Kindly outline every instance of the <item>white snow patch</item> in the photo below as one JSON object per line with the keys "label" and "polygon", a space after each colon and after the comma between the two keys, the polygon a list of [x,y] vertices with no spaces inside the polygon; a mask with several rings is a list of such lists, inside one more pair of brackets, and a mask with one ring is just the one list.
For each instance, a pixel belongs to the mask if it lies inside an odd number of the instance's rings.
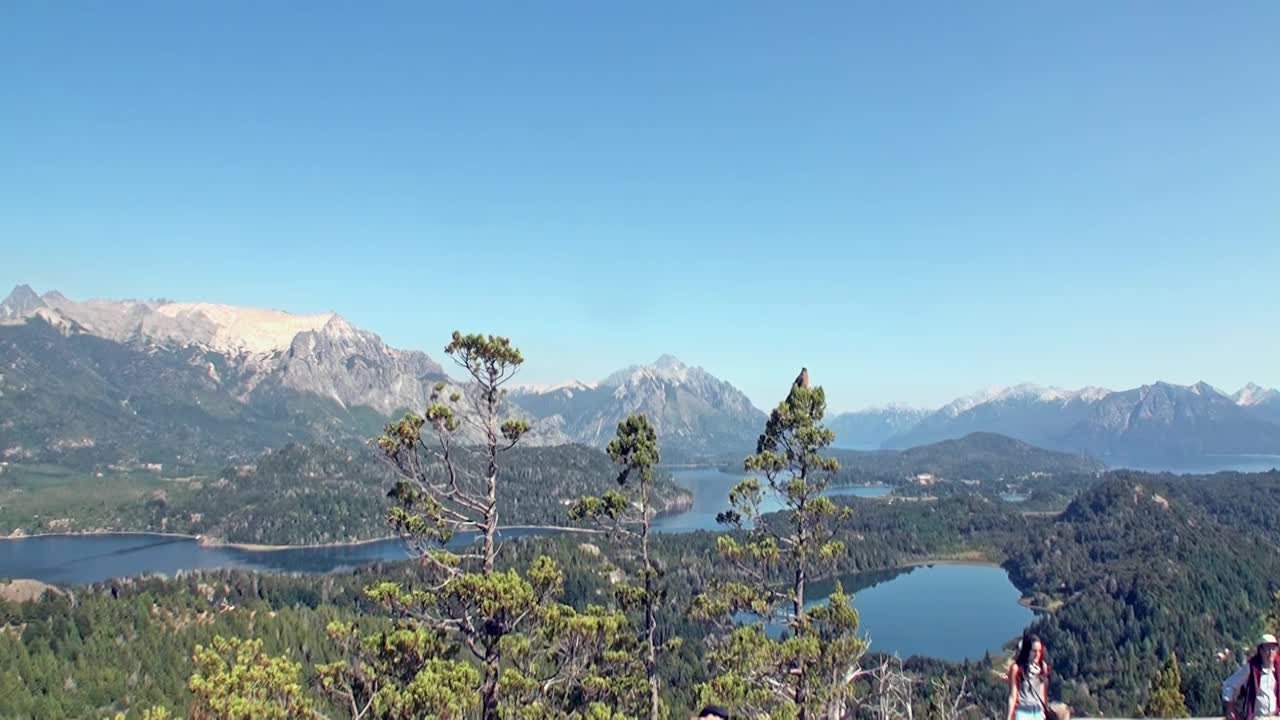
{"label": "white snow patch", "polygon": [[156,312],[174,319],[183,319],[197,315],[202,315],[218,327],[212,344],[219,350],[246,351],[253,353],[268,353],[287,349],[296,335],[302,332],[319,330],[337,317],[335,313],[327,313],[308,315],[298,315],[276,310],[250,308],[204,303],[170,303],[153,307]]}

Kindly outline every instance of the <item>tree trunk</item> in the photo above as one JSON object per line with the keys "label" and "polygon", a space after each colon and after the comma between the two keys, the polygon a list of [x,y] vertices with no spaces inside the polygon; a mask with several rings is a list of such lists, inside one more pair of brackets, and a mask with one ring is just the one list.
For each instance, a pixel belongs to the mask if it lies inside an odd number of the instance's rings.
{"label": "tree trunk", "polygon": [[649,539],[650,524],[648,484],[642,487],[642,499],[641,510],[643,514],[642,535],[642,550],[645,575],[644,589],[645,593],[645,601],[647,654],[645,664],[650,693],[650,720],[659,720],[659,688],[656,670],[656,649],[655,645],[656,625],[653,592],[654,569],[650,560]]}
{"label": "tree trunk", "polygon": [[497,478],[498,432],[497,427],[498,409],[498,400],[497,377],[494,371],[489,371],[489,385],[485,393],[487,405],[486,432],[487,450],[487,490],[483,552],[484,554],[483,571],[486,576],[493,575],[496,557],[496,535],[498,524],[497,497]]}
{"label": "tree trunk", "polygon": [[487,649],[485,659],[483,680],[481,690],[482,720],[498,720],[499,653],[496,643]]}
{"label": "tree trunk", "polygon": [[[802,553],[796,565],[793,589],[794,609],[794,624],[798,631],[806,620],[804,607],[807,578],[804,555]],[[797,660],[796,669],[797,675],[795,697],[799,720],[808,720],[807,702],[808,698],[808,684],[807,671],[803,658]],[[797,524],[798,548],[806,548],[808,540],[803,514],[805,507],[805,499],[801,498],[796,516]]]}
{"label": "tree trunk", "polygon": [[[799,720],[808,720],[807,704],[808,686],[806,668],[803,659],[798,659],[796,667],[797,676],[796,681],[795,701],[797,706]],[[806,582],[806,574],[802,562],[796,569],[794,584],[794,613],[795,625],[798,630],[804,620],[804,598]]]}
{"label": "tree trunk", "polygon": [[[486,390],[487,412],[486,424],[487,458],[487,491],[483,548],[483,572],[486,577],[492,576],[495,570],[496,552],[496,535],[498,524],[497,495],[497,456],[498,452],[497,421],[497,397],[496,378],[492,368],[489,373],[490,386]],[[481,692],[482,720],[498,720],[498,710],[500,670],[500,638],[492,638],[490,644],[486,647]]]}

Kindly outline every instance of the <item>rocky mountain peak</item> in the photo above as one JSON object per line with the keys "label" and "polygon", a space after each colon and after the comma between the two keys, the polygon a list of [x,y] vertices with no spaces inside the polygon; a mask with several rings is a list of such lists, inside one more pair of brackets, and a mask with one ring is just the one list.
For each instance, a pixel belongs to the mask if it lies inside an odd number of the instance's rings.
{"label": "rocky mountain peak", "polygon": [[342,316],[336,313],[332,313],[329,319],[322,327],[321,331],[331,336],[355,336],[361,332]]}
{"label": "rocky mountain peak", "polygon": [[670,354],[663,354],[652,364],[656,369],[667,371],[677,371],[687,369],[687,366],[677,358]]}
{"label": "rocky mountain peak", "polygon": [[46,307],[46,305],[30,286],[23,284],[16,286],[0,305],[0,320],[10,320],[31,316],[37,309]]}
{"label": "rocky mountain peak", "polygon": [[1251,407],[1267,403],[1280,402],[1280,391],[1263,387],[1253,382],[1249,382],[1230,397],[1238,405],[1245,407]]}
{"label": "rocky mountain peak", "polygon": [[1204,381],[1199,381],[1188,388],[1195,394],[1204,396],[1221,395],[1225,396],[1225,394],[1220,392],[1216,388]]}

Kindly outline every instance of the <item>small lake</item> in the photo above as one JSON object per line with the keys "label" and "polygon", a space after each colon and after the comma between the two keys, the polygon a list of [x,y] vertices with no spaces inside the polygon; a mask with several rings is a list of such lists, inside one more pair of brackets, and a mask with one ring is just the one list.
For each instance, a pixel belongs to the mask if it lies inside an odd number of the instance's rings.
{"label": "small lake", "polygon": [[[957,661],[981,658],[985,652],[1001,654],[1003,644],[1019,636],[1035,617],[1034,612],[1019,603],[1021,595],[1003,569],[995,566],[964,564],[940,564],[903,570],[852,575],[841,578],[845,591],[854,595],[853,605],[858,611],[861,631],[871,642],[871,651],[895,654],[904,659],[914,655]],[[814,598],[805,606],[814,607],[825,602],[835,584],[833,580],[810,583],[807,594]],[[770,635],[781,634],[782,627],[770,627]]]}
{"label": "small lake", "polygon": [[1132,464],[1119,463],[1116,467],[1155,473],[1166,472],[1176,474],[1209,474],[1228,471],[1232,472],[1251,473],[1265,472],[1280,468],[1280,455],[1254,454],[1252,455],[1209,455],[1179,460],[1173,463],[1150,465],[1140,463]]}
{"label": "small lake", "polygon": [[[692,506],[687,511],[657,518],[653,525],[655,530],[661,532],[687,532],[701,530],[720,530],[724,529],[716,521],[716,515],[728,509],[728,493],[746,475],[727,473],[715,468],[674,470],[672,475],[675,482],[691,492],[693,499]],[[889,486],[840,486],[830,488],[826,494],[830,496],[885,497],[893,491]],[[774,512],[782,508],[777,498],[766,493],[762,506],[762,512]]]}

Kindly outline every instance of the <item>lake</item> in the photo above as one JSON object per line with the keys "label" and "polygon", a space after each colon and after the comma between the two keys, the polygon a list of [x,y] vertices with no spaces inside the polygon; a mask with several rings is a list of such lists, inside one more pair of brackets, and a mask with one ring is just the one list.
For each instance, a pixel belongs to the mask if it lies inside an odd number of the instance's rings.
{"label": "lake", "polygon": [[[190,538],[148,534],[100,534],[79,536],[44,536],[21,539],[0,539],[0,577],[21,577],[62,584],[86,584],[111,578],[155,574],[172,575],[180,571],[222,568],[241,568],[273,572],[325,573],[337,571],[375,562],[401,560],[408,557],[398,539],[357,544],[260,550],[223,546],[205,546]],[[662,532],[682,532],[719,529],[714,516],[727,508],[727,492],[742,477],[713,470],[677,470],[676,481],[691,490],[695,501],[689,510],[655,519],[655,529]],[[831,495],[883,496],[891,491],[886,487],[841,487],[832,489]],[[507,529],[502,534],[507,539],[540,533],[529,529]],[[778,510],[776,501],[766,500],[765,511]],[[464,534],[459,541],[468,542]]]}
{"label": "lake", "polygon": [[[976,565],[940,565],[910,569],[842,577],[846,590],[856,592],[855,605],[875,650],[907,656],[921,654],[952,660],[980,657],[986,651],[999,652],[1002,644],[1017,635],[1035,616],[1018,602],[1020,595],[1001,568]],[[238,568],[268,572],[326,573],[381,561],[403,560],[408,556],[397,539],[358,544],[261,550],[202,545],[194,539],[150,534],[103,534],[0,539],[0,577],[24,577],[57,584],[85,584],[113,578],[220,568]],[[714,516],[727,508],[727,491],[743,477],[714,469],[676,470],[674,480],[691,491],[694,504],[686,511],[656,519],[655,528],[664,533],[719,529]],[[892,492],[889,487],[837,487],[828,494],[879,498]],[[810,596],[823,599],[831,590],[832,582],[811,584]],[[507,539],[540,533],[527,528],[503,531]],[[778,510],[777,502],[769,499],[764,510]]]}
{"label": "lake", "polygon": [[[840,579],[846,592],[853,594],[862,633],[871,641],[871,651],[898,655],[904,659],[916,655],[956,661],[980,659],[986,651],[996,655],[1003,652],[1003,644],[1016,637],[1034,620],[1036,614],[1018,602],[1021,596],[1003,569],[995,566],[968,564],[940,564],[912,568],[846,576]],[[809,608],[824,604],[835,584],[835,580],[810,583],[807,590]],[[782,625],[770,625],[769,634],[776,637],[784,631]],[[745,614],[739,621],[749,622],[753,617]]]}
{"label": "lake", "polygon": [[[171,576],[178,572],[203,569],[238,568],[269,572],[323,573],[339,571],[377,562],[403,560],[409,558],[400,541],[395,539],[353,544],[256,550],[227,546],[206,546],[191,538],[140,533],[136,534],[102,534],[71,536],[41,536],[18,539],[0,539],[0,578],[30,578],[53,584],[87,584],[112,578],[158,574]],[[543,533],[529,529],[508,529],[500,534],[505,540]],[[462,537],[453,546],[468,542],[470,538]]]}
{"label": "lake", "polygon": [[203,546],[194,539],[144,534],[103,534],[79,536],[50,536],[0,540],[0,577],[25,577],[49,583],[74,584],[95,582],[111,578],[155,574],[171,576],[179,571],[221,568],[245,568],[275,572],[327,572],[383,560],[405,559],[406,555],[398,540],[351,545],[260,551],[252,551],[231,547]]}
{"label": "lake", "polygon": [[1171,463],[1152,465],[1139,463],[1127,464],[1122,463],[1116,466],[1134,470],[1157,473],[1166,472],[1177,474],[1209,474],[1226,471],[1246,473],[1266,472],[1280,467],[1280,455],[1253,454],[1251,455],[1208,455],[1184,459]]}
{"label": "lake", "polygon": [[[1016,636],[1035,616],[1017,601],[1020,595],[1001,568],[977,565],[938,565],[899,571],[860,574],[842,578],[847,591],[854,591],[864,633],[871,639],[875,650],[904,656],[919,654],[953,660],[981,657],[984,651],[999,652],[1003,643]],[[263,571],[319,573],[337,571],[369,563],[402,559],[407,556],[397,540],[352,545],[272,550],[250,550],[228,547],[203,546],[193,539],[152,535],[105,535],[53,536],[0,540],[0,577],[25,577],[58,584],[90,583],[117,577],[173,573],[198,569],[239,568]],[[831,590],[833,582],[817,582],[810,585],[810,596],[823,599]]]}
{"label": "lake", "polygon": [[[842,578],[846,591],[855,590],[854,606],[859,612],[861,626],[870,640],[874,651],[893,653],[903,658],[918,655],[951,660],[980,659],[984,652],[1000,653],[1004,643],[1018,636],[1035,619],[1035,613],[1018,602],[1022,596],[1001,567],[987,565],[942,564],[914,568],[888,579],[879,578],[867,588],[857,575]],[[810,585],[809,594],[822,603],[834,587],[834,582],[818,582]]]}
{"label": "lake", "polygon": [[[718,530],[723,529],[716,521],[716,515],[728,509],[728,495],[730,490],[744,478],[744,474],[725,473],[715,468],[674,470],[672,475],[675,482],[690,491],[693,497],[692,506],[686,511],[657,518],[652,526],[658,532],[686,532],[700,530]],[[889,495],[893,489],[887,486],[841,486],[830,488],[827,494],[833,496],[881,497]],[[777,499],[766,494],[762,507],[762,512],[774,512],[782,507]]]}

